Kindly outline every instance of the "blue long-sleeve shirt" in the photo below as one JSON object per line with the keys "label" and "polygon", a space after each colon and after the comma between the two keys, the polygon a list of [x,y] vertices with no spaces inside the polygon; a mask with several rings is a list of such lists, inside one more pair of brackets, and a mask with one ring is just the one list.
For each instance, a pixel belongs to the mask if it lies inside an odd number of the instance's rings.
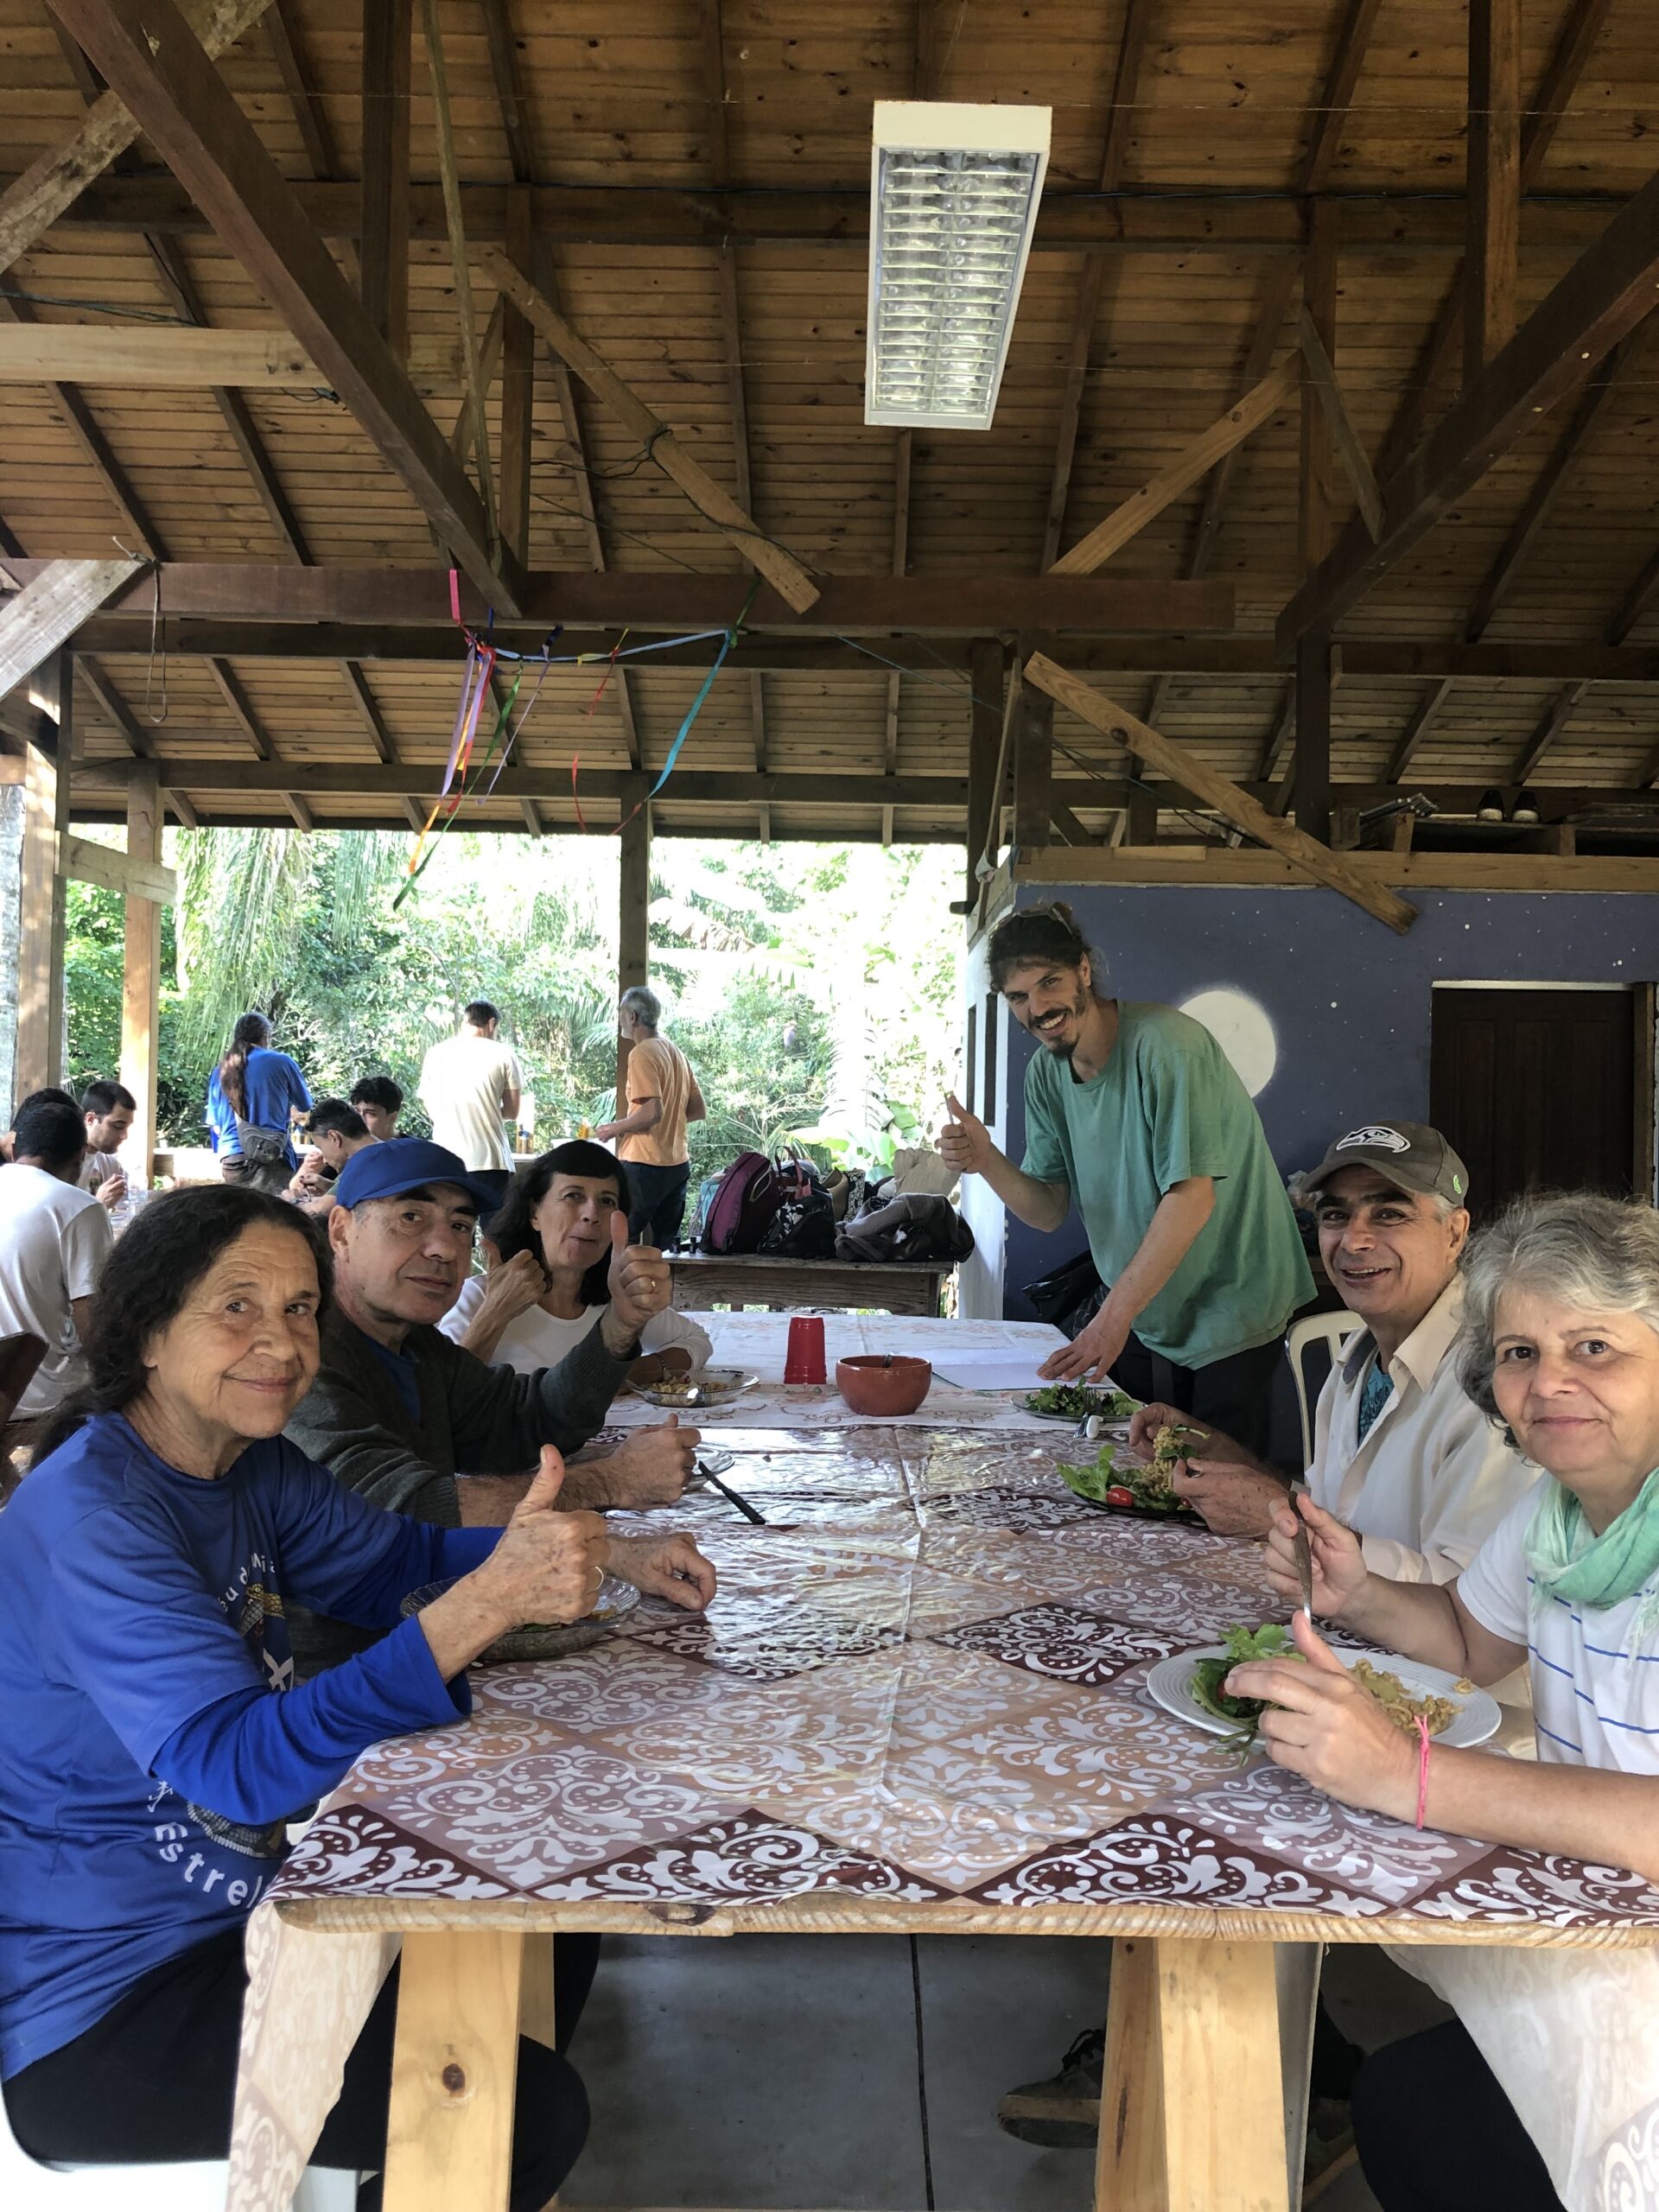
{"label": "blue long-sleeve shirt", "polygon": [[[360,1751],[385,1737],[455,1719],[471,1710],[466,1676],[444,1683],[417,1620],[399,1621],[400,1599],[420,1584],[468,1572],[489,1554],[499,1531],[442,1529],[372,1507],[282,1438],[251,1445],[220,1481],[203,1481],[167,1465],[120,1416],[97,1416],[30,1474],[0,1518],[0,2076],[9,2076],[84,2033],[145,1973],[248,1916],[286,1855],[285,1821],[341,1779]],[[284,1609],[289,1599],[389,1634],[366,1652],[312,1681],[296,1684]]]}
{"label": "blue long-sleeve shirt", "polygon": [[[290,1139],[290,1107],[308,1110],[314,1102],[302,1071],[289,1055],[267,1047],[253,1047],[248,1052],[244,1085],[248,1107],[244,1120],[283,1138],[290,1167],[298,1164]],[[219,1071],[216,1067],[209,1079],[204,1114],[215,1153],[222,1157],[240,1157],[241,1147],[233,1107],[224,1094]]]}

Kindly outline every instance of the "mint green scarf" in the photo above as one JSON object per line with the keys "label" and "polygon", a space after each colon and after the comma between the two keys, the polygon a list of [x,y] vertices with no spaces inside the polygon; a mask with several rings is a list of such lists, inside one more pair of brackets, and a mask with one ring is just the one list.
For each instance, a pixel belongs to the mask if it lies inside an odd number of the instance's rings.
{"label": "mint green scarf", "polygon": [[[1599,1536],[1593,1534],[1578,1497],[1556,1480],[1548,1479],[1526,1536],[1525,1556],[1534,1580],[1535,1604],[1541,1606],[1557,1598],[1598,1611],[1611,1608],[1638,1594],[1659,1573],[1659,1471],[1650,1473],[1635,1499]],[[1639,1637],[1659,1614],[1659,1589],[1653,1591],[1635,1626]]]}

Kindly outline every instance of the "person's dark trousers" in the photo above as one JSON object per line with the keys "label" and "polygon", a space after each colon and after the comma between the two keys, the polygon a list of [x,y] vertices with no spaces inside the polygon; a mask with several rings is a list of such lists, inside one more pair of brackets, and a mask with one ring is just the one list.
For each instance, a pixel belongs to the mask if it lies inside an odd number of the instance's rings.
{"label": "person's dark trousers", "polygon": [[1497,2080],[1462,2024],[1453,2019],[1370,2054],[1360,2069],[1352,2094],[1352,2117],[1361,2167],[1382,2212],[1564,2212],[1543,2160]]}
{"label": "person's dark trousers", "polygon": [[665,1167],[631,1161],[625,1163],[630,1192],[629,1234],[634,1243],[645,1242],[659,1249],[667,1249],[678,1236],[683,1216],[690,1172],[689,1162]]}
{"label": "person's dark trousers", "polygon": [[[246,1987],[242,1929],[238,1927],[199,1945],[143,1977],[104,2018],[73,2042],[19,2072],[3,2085],[12,2132],[25,2152],[42,2162],[75,2165],[168,2164],[225,2159],[229,2151],[242,2008]],[[554,1953],[557,2052],[524,2037],[518,2044],[510,2212],[540,2212],[573,2166],[587,2135],[588,2115],[584,2086],[563,2055],[590,1988],[599,1952],[598,1936],[558,1937]],[[398,1976],[394,1967],[346,2062],[342,2088],[310,2158],[315,2165],[376,2173],[358,2189],[358,2212],[380,2212]]]}
{"label": "person's dark trousers", "polygon": [[1149,1351],[1132,1332],[1123,1352],[1113,1364],[1112,1377],[1118,1386],[1144,1402],[1173,1405],[1199,1423],[1211,1425],[1254,1454],[1268,1456],[1274,1379],[1284,1351],[1281,1338],[1197,1369],[1179,1365]]}

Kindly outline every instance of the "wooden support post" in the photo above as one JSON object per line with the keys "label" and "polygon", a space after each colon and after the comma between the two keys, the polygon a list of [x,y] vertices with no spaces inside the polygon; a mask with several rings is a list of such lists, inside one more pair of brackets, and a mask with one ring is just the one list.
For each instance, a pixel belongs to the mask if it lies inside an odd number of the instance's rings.
{"label": "wooden support post", "polygon": [[[1303,573],[1311,572],[1328,553],[1334,533],[1338,496],[1336,446],[1330,418],[1319,395],[1316,369],[1304,353],[1301,365],[1300,461],[1298,551]],[[1337,362],[1338,210],[1335,202],[1314,201],[1309,211],[1307,244],[1304,264],[1302,313],[1318,338],[1327,362]]]}
{"label": "wooden support post", "polygon": [[1295,671],[1296,745],[1294,763],[1294,804],[1298,827],[1307,836],[1329,843],[1331,823],[1331,770],[1330,762],[1332,659],[1331,642],[1326,635],[1315,632],[1298,640]]}
{"label": "wooden support post", "polygon": [[1141,784],[1136,784],[1130,788],[1125,810],[1122,843],[1133,846],[1153,845],[1157,840],[1159,807],[1154,794]]}
{"label": "wooden support post", "polygon": [[54,760],[32,743],[26,747],[16,1027],[14,1080],[16,1098],[60,1082],[63,1071],[65,881],[59,867],[60,836],[68,826],[73,732],[73,657],[63,652],[36,673],[35,686],[49,710],[55,687],[59,735]]}
{"label": "wooden support post", "polygon": [[453,2212],[457,2206],[505,2206],[510,2179],[524,1938],[511,1931],[411,1929],[405,1936],[402,1958],[385,2172],[386,2200],[401,2212]]}
{"label": "wooden support post", "polygon": [[[619,993],[647,982],[649,976],[649,887],[652,831],[647,792],[651,779],[644,775],[623,779],[620,804],[619,917]],[[616,1113],[626,1114],[626,1071],[631,1046],[626,1039],[618,1039]]]}
{"label": "wooden support post", "polygon": [[[156,1141],[159,1001],[162,910],[155,899],[129,894],[125,899],[122,1035],[119,1078],[138,1103],[130,1142],[131,1154],[147,1179],[151,1175]],[[159,865],[162,856],[162,811],[158,771],[147,761],[133,767],[126,791],[128,860]]]}
{"label": "wooden support post", "polygon": [[989,836],[998,793],[995,790],[1002,720],[1005,675],[1003,650],[997,639],[976,639],[970,655],[970,715],[969,745],[969,785],[966,830],[966,876],[964,912],[974,912],[979,894],[977,868]]}
{"label": "wooden support post", "polygon": [[360,253],[361,298],[371,321],[400,361],[407,362],[409,349],[408,284],[410,219],[410,124],[411,86],[411,0],[363,0],[362,56],[363,169]]}
{"label": "wooden support post", "polygon": [[1478,379],[1489,361],[1509,342],[1517,326],[1517,278],[1521,180],[1521,0],[1469,0],[1466,175],[1467,243],[1465,267],[1464,353],[1465,388]]}
{"label": "wooden support post", "polygon": [[[534,329],[515,306],[504,298],[498,299],[503,315],[499,524],[504,540],[524,565],[529,563],[531,444],[534,378]],[[527,279],[532,276],[532,194],[523,186],[508,188],[506,253]]]}
{"label": "wooden support post", "polygon": [[[1014,810],[1014,842],[1022,855],[1052,842],[1053,757],[1053,697],[1027,683],[1022,686],[1014,710],[1014,726],[1010,734]],[[1018,652],[1022,664],[1032,652],[1040,650],[1037,641],[1021,638]]]}

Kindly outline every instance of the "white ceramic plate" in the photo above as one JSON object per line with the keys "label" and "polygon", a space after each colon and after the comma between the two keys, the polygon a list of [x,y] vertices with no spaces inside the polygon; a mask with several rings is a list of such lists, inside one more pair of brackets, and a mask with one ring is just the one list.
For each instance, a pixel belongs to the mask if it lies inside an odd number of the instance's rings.
{"label": "white ceramic plate", "polygon": [[[1502,1719],[1497,1702],[1483,1689],[1461,1692],[1453,1688],[1457,1678],[1443,1671],[1393,1655],[1364,1653],[1379,1670],[1392,1673],[1414,1694],[1431,1693],[1448,1697],[1457,1708],[1450,1725],[1433,1741],[1451,1747],[1467,1747],[1484,1743],[1497,1731]],[[1171,1714],[1212,1734],[1226,1736],[1236,1733],[1236,1725],[1214,1716],[1198,1703],[1192,1693],[1198,1660],[1225,1656],[1225,1646],[1215,1644],[1174,1655],[1158,1662],[1147,1676],[1147,1688],[1154,1700]]]}
{"label": "white ceramic plate", "polygon": [[757,1376],[741,1368],[711,1366],[686,1376],[681,1387],[665,1389],[658,1382],[632,1384],[633,1394],[662,1410],[705,1415],[728,1408],[757,1383]]}

